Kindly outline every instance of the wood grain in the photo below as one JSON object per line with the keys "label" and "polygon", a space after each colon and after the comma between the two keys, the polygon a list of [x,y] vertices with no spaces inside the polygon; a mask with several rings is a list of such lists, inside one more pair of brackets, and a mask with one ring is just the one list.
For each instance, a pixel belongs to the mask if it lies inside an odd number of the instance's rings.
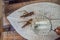
{"label": "wood grain", "polygon": [[2,40],[25,40],[25,38],[24,38],[16,32],[14,31],[11,31],[7,32],[2,32]]}
{"label": "wood grain", "polygon": [[[20,3],[13,4],[9,5],[5,5],[5,14],[8,15],[10,14],[12,12],[16,10],[17,10],[17,9],[29,4],[40,2],[53,2],[59,4],[60,1],[56,0],[38,0],[36,1],[32,1]],[[8,14],[8,13],[9,13],[9,14]]]}
{"label": "wood grain", "polygon": [[2,23],[2,18],[3,16],[2,17],[3,11],[2,13],[3,9],[2,11],[2,4],[3,6],[2,0],[0,0],[0,38],[1,36],[1,32],[3,32]]}

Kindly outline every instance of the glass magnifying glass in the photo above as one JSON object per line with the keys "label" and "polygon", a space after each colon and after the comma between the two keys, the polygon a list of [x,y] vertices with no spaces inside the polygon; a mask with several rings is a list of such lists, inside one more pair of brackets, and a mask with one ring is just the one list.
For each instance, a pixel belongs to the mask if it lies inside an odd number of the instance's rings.
{"label": "glass magnifying glass", "polygon": [[32,25],[32,28],[35,33],[39,35],[48,35],[49,33],[52,29],[52,25],[51,20],[47,17],[43,15],[38,15],[38,16],[34,18]]}

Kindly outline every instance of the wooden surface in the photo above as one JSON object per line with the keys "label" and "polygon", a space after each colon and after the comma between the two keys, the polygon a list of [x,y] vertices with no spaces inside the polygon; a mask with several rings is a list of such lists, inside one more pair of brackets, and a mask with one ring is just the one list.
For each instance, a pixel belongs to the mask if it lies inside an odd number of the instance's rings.
{"label": "wooden surface", "polygon": [[2,26],[2,13],[3,15],[2,8],[2,0],[0,0],[0,29]]}
{"label": "wooden surface", "polygon": [[17,10],[17,9],[29,4],[41,2],[53,2],[59,4],[60,1],[53,0],[55,1],[51,0],[53,1],[49,0],[40,0],[38,1],[32,1],[20,3],[13,4],[9,5],[5,5],[5,14],[8,15],[12,12],[16,10]]}
{"label": "wooden surface", "polygon": [[[16,4],[12,4],[10,5],[8,4],[8,5],[5,5],[5,14],[6,16],[3,17],[4,20],[5,20],[4,24],[9,25],[10,23],[8,22],[6,17],[7,17],[7,15],[11,14],[14,11],[17,10],[19,8],[23,7],[23,6],[28,5],[28,4],[37,3],[37,2],[43,2],[44,1],[44,2],[54,2],[54,3],[59,3],[60,1],[57,2],[57,1],[51,1],[51,0],[43,0],[41,1],[41,0],[38,1],[30,1],[30,2],[16,3]],[[22,40],[22,37],[20,36],[21,39],[20,40]],[[7,21],[7,22],[6,22]],[[7,23],[7,24],[6,23]]]}
{"label": "wooden surface", "polygon": [[16,32],[14,31],[10,31],[8,32],[2,32],[2,38],[0,39],[5,40],[27,40],[25,39]]}
{"label": "wooden surface", "polygon": [[2,4],[3,6],[2,0],[0,0],[0,38],[1,36],[1,32],[3,32],[2,23],[2,13],[3,15],[2,8]]}

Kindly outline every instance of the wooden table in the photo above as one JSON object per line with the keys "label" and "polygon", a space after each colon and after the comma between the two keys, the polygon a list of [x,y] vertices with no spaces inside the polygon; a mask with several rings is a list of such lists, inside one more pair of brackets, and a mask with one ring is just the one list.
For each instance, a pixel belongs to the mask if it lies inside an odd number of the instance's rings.
{"label": "wooden table", "polygon": [[6,5],[5,6],[5,14],[8,15],[12,12],[16,10],[17,10],[17,9],[29,4],[41,2],[53,2],[54,3],[60,4],[60,3],[59,3],[60,1],[58,3],[58,1],[54,0],[41,0],[37,1],[33,1],[25,2],[13,4],[8,5],[10,4]]}
{"label": "wooden table", "polygon": [[[5,6],[5,14],[3,18],[4,20],[4,26],[5,24],[8,25],[10,24],[6,17],[7,17],[7,15],[11,14],[11,13],[19,8],[20,8],[26,5],[39,2],[43,2],[44,1],[29,1],[31,2],[26,2],[13,4],[8,5],[10,4],[6,5]],[[50,1],[45,1],[45,2],[49,2],[60,3],[58,2],[52,1],[48,0]],[[21,35],[20,37],[22,38]],[[21,40],[22,40],[22,39],[21,38]]]}
{"label": "wooden table", "polygon": [[0,39],[5,40],[28,40],[24,38],[15,31],[10,31],[8,32],[2,32],[2,37],[1,35],[2,38]]}

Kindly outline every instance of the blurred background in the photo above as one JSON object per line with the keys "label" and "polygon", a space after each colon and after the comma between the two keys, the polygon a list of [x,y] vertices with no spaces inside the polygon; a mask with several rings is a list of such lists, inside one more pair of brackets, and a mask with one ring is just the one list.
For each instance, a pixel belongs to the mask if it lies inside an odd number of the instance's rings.
{"label": "blurred background", "polygon": [[[17,40],[28,40],[24,38],[18,34],[12,26],[7,19],[7,16],[13,12],[14,11],[21,7],[22,7],[28,4],[39,2],[53,2],[59,4],[60,4],[60,0],[0,0],[0,39],[3,40],[15,40],[16,36],[17,38]],[[13,35],[13,36],[12,37],[12,35]]]}

